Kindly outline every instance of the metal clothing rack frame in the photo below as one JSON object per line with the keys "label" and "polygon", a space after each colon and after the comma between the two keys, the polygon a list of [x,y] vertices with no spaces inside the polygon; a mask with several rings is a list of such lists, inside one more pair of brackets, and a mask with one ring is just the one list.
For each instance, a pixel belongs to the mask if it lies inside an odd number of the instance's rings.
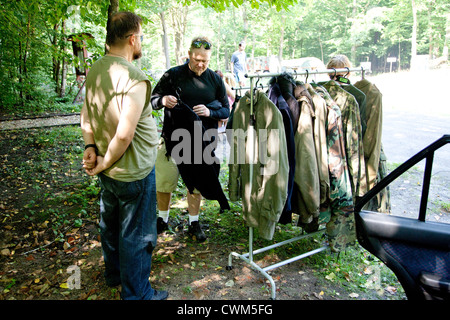
{"label": "metal clothing rack frame", "polygon": [[[320,247],[302,254],[263,268],[253,261],[253,257],[254,255],[297,241],[314,236],[326,230],[324,228],[312,233],[305,234],[277,243],[253,251],[253,227],[249,227],[249,252],[242,254],[231,252],[228,258],[228,264],[226,267],[227,271],[232,269],[232,261],[233,257],[239,258],[261,273],[271,283],[271,299],[276,299],[276,286],[274,280],[267,272],[274,269],[327,250],[329,247],[327,243]],[[349,68],[314,70],[308,70],[297,72],[271,73],[264,73],[246,74],[245,77],[250,79],[250,119],[249,126],[253,127],[255,123],[253,106],[254,108],[253,97],[255,88],[253,82],[255,78],[272,77],[278,76],[286,73],[293,76],[301,75],[322,74],[361,72],[363,78],[366,70],[362,67],[360,68]],[[248,130],[249,139],[254,142],[254,137],[250,137],[251,134],[254,134],[254,130]],[[253,160],[254,154],[254,145],[251,145],[250,156]],[[252,177],[253,169],[252,161],[250,164],[250,178]],[[243,88],[232,88],[235,89],[245,89]]]}

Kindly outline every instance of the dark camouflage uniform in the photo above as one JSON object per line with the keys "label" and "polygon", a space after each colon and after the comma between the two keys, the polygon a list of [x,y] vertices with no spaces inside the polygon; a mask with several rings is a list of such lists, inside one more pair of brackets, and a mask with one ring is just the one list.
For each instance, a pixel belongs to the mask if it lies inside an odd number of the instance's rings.
{"label": "dark camouflage uniform", "polygon": [[331,214],[329,222],[325,225],[331,250],[336,251],[344,250],[347,246],[355,243],[356,239],[356,235],[353,208],[353,199],[351,189],[350,179],[346,161],[342,127],[339,107],[329,108],[327,122],[327,127],[328,133],[327,138],[328,148],[330,179],[330,204]]}
{"label": "dark camouflage uniform", "polygon": [[328,166],[330,179],[329,198],[329,206],[322,208],[322,217],[327,221],[326,228],[329,243],[331,250],[337,252],[343,250],[356,242],[356,235],[353,208],[353,200],[350,177],[347,163],[341,115],[340,108],[323,87],[315,85],[315,90],[326,102],[328,110],[325,124],[327,133]]}

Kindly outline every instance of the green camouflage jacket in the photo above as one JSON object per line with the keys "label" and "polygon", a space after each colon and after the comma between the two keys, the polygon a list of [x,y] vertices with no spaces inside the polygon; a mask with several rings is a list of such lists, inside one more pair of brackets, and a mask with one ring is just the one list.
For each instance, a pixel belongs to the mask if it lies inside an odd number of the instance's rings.
{"label": "green camouflage jacket", "polygon": [[321,211],[321,217],[323,214],[323,221],[326,222],[326,228],[330,250],[337,252],[343,250],[356,242],[356,234],[354,222],[353,205],[353,200],[350,177],[347,163],[343,129],[342,125],[341,112],[339,107],[324,87],[314,84],[313,86],[318,95],[323,98],[327,106],[327,112],[325,126],[327,138],[327,147],[329,178],[329,201],[326,206],[322,206]]}
{"label": "green camouflage jacket", "polygon": [[337,104],[341,111],[342,122],[344,137],[344,142],[346,151],[347,161],[351,182],[353,197],[354,202],[357,197],[362,197],[367,191],[367,186],[365,165],[361,121],[359,107],[355,97],[341,87],[336,81],[330,80],[330,81],[319,83],[327,90],[331,97]]}

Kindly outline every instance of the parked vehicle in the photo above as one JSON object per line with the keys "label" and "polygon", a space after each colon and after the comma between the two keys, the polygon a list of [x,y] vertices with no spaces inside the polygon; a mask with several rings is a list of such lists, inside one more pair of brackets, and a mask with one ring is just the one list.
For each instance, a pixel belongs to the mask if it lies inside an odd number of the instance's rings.
{"label": "parked vehicle", "polygon": [[[315,57],[304,57],[304,58],[285,60],[281,61],[281,71],[291,72],[292,73],[306,71],[323,70],[327,69],[323,62],[319,59]],[[329,80],[328,74],[315,74],[311,75],[309,79],[317,82]]]}
{"label": "parked vehicle", "polygon": [[[444,136],[418,153],[389,174],[365,195],[355,206],[356,229],[359,243],[367,250],[384,262],[395,274],[404,289],[409,300],[450,300],[450,224],[426,221],[426,213],[433,161],[434,152],[450,142],[450,134]],[[426,159],[425,171],[422,186],[422,195],[417,219],[394,216],[362,210],[365,204],[374,196],[405,172],[423,159]]]}
{"label": "parked vehicle", "polygon": [[247,60],[247,64],[248,70],[252,73],[266,72],[275,73],[279,72],[280,68],[280,64],[279,61],[278,56],[259,56],[257,57],[248,58]]}

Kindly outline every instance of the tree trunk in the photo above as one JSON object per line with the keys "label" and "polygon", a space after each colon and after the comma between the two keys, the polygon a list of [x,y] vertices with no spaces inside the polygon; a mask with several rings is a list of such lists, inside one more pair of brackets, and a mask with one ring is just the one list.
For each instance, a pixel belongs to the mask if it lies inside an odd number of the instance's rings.
{"label": "tree trunk", "polygon": [[280,39],[279,43],[278,58],[280,62],[280,64],[283,60],[283,52],[284,38],[284,34],[285,28],[284,30],[285,20],[286,20],[284,16],[283,15],[282,19]]}
{"label": "tree trunk", "polygon": [[246,42],[247,42],[248,30],[248,22],[247,11],[245,6],[242,6],[242,18],[244,31],[244,35],[245,35],[243,40]]}
{"label": "tree trunk", "polygon": [[[57,57],[55,53],[54,53],[52,59],[53,69],[52,71],[53,79],[54,80],[56,85],[55,90],[55,92],[58,92],[59,73],[60,67],[60,62]],[[55,52],[56,52],[57,42],[58,36],[57,38],[59,24],[55,24],[53,27],[53,35],[52,44],[53,48],[55,48],[54,52]]]}
{"label": "tree trunk", "polygon": [[[356,52],[357,44],[355,43],[353,43],[351,49],[351,60],[354,65],[356,65]],[[357,15],[357,9],[356,0],[353,0],[353,10],[352,10],[353,17],[354,19]]]}
{"label": "tree trunk", "polygon": [[444,57],[445,61],[448,61],[449,55],[450,37],[450,13],[448,13],[446,17],[446,33],[444,45],[442,55]]}
{"label": "tree trunk", "polygon": [[[110,0],[110,4],[108,8],[108,12],[107,29],[108,31],[108,29],[112,15],[117,12],[118,12],[119,6],[119,0]],[[105,42],[105,54],[108,53],[109,49],[109,48]]]}
{"label": "tree trunk", "polygon": [[164,51],[165,58],[166,62],[166,69],[168,69],[171,67],[169,51],[168,42],[168,35],[167,28],[165,20],[165,16],[164,12],[160,12],[160,16],[162,27],[163,32],[162,36],[162,40]]}
{"label": "tree trunk", "polygon": [[417,52],[417,8],[415,2],[415,0],[411,0],[413,17],[412,35],[411,42],[411,64],[410,68],[414,70],[416,60]]}
{"label": "tree trunk", "polygon": [[[61,41],[61,55],[62,53],[61,67],[62,71],[61,76],[61,83],[59,95],[61,98],[65,96],[66,86],[67,70],[67,66],[66,64],[64,54],[65,56],[65,41]],[[65,22],[63,19],[61,27],[61,32],[64,38],[65,30]]]}
{"label": "tree trunk", "polygon": [[175,45],[175,56],[177,64],[182,64],[183,62],[181,58],[187,53],[183,53],[183,47],[184,38],[187,22],[188,6],[182,6],[181,4],[182,8],[175,8],[172,12],[172,23],[174,31]]}

